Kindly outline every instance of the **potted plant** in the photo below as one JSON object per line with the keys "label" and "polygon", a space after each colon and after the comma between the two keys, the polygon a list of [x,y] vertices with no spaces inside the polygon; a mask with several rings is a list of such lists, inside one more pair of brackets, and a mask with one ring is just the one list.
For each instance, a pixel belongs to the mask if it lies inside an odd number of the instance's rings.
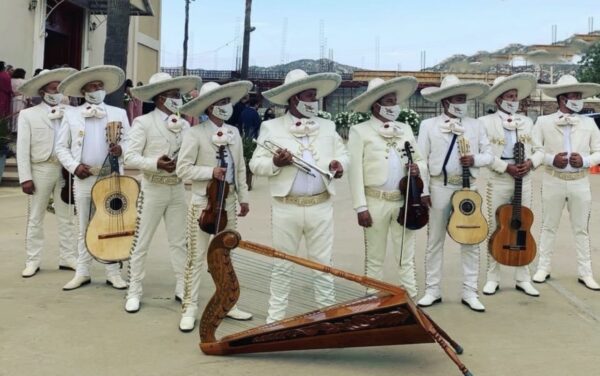
{"label": "potted plant", "polygon": [[9,152],[9,144],[12,140],[10,132],[10,125],[9,118],[0,119],[0,182],[1,182],[5,166],[6,159]]}
{"label": "potted plant", "polygon": [[255,142],[251,138],[247,137],[242,137],[243,149],[243,154],[246,165],[246,178],[249,192],[252,188],[252,182],[253,174],[249,167],[249,163],[255,150],[257,146]]}
{"label": "potted plant", "polygon": [[411,109],[402,109],[397,119],[398,122],[401,122],[409,125],[411,128],[415,137],[418,136],[421,119],[420,115],[415,111]]}

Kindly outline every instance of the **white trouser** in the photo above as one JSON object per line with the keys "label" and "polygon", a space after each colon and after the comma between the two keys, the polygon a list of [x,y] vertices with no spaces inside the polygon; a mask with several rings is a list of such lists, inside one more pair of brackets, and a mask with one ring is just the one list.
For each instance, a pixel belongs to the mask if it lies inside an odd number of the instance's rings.
{"label": "white trouser", "polygon": [[[488,179],[486,193],[486,199],[489,229],[488,240],[496,229],[497,225],[496,220],[496,211],[499,206],[510,203],[514,193],[515,180],[507,173],[501,175],[491,172],[492,176]],[[487,258],[488,262],[487,269],[487,281],[500,282],[500,264],[490,255],[488,247],[488,241],[481,245],[487,252]],[[522,181],[522,205],[531,209],[532,195],[532,184],[530,174]],[[531,278],[528,265],[520,267],[514,267],[514,277],[516,282],[530,282]]]}
{"label": "white trouser", "polygon": [[[427,250],[425,255],[426,293],[437,297],[441,296],[441,289],[440,285],[442,277],[443,257],[443,250],[446,237],[448,220],[452,209],[451,201],[451,197],[454,192],[461,189],[461,186],[448,184],[447,186],[443,186],[443,181],[432,179],[430,185],[430,193],[432,204],[429,215]],[[479,249],[478,245],[464,245],[460,244],[460,251],[463,273],[463,282],[462,295],[465,299],[477,297],[479,266]]]}
{"label": "white trouser", "polygon": [[145,276],[145,262],[149,247],[160,221],[164,219],[169,247],[171,262],[176,281],[175,294],[179,296],[183,293],[183,270],[186,257],[186,216],[187,208],[183,183],[171,185],[152,183],[144,179],[142,183],[142,190],[137,209],[139,218],[135,244],[129,259],[129,286],[127,298],[141,298],[143,292],[142,281]]}
{"label": "white trouser", "polygon": [[[85,179],[74,178],[75,196],[77,211],[79,219],[78,252],[78,256],[76,272],[76,276],[80,276],[85,277],[90,276],[90,268],[93,258],[86,247],[85,240],[86,231],[89,223],[89,219],[91,200],[91,191],[92,187],[97,180],[97,176],[91,176]],[[117,262],[112,264],[106,264],[106,276],[110,276],[120,275],[119,265]]]}
{"label": "white trouser", "polygon": [[[288,204],[272,199],[272,230],[273,246],[280,251],[293,255],[297,254],[302,239],[304,235],[308,259],[326,265],[331,265],[334,229],[333,218],[333,205],[330,199],[322,203],[311,206],[299,206],[292,204]],[[274,259],[270,285],[270,295],[267,323],[282,320],[285,316],[291,284],[293,268],[293,263],[279,259]],[[334,280],[331,274],[313,271],[314,279],[314,294],[316,303],[320,308],[335,304]]]}
{"label": "white trouser", "polygon": [[74,209],[72,205],[65,204],[60,197],[61,190],[65,182],[62,177],[60,164],[46,162],[31,164],[32,179],[35,189],[34,194],[29,197],[26,247],[27,253],[26,265],[39,266],[44,242],[43,222],[50,197],[53,198],[55,212],[58,223],[59,253],[59,265],[68,265],[69,261],[76,260],[76,241],[73,221]]}
{"label": "white trouser", "polygon": [[[205,232],[200,229],[198,221],[202,211],[207,205],[208,201],[207,196],[193,195],[188,211],[187,224],[187,258],[185,263],[184,278],[184,292],[182,308],[182,316],[187,317],[196,317],[198,312],[198,301],[200,289],[201,277],[202,268],[206,259],[208,248],[212,235]],[[236,204],[237,206],[237,196],[231,189],[225,203],[225,207],[228,219],[225,229],[236,229],[237,225]]]}
{"label": "white trouser", "polygon": [[554,249],[554,242],[563,209],[566,204],[570,219],[572,231],[574,235],[579,277],[585,277],[592,276],[590,241],[588,230],[592,203],[590,184],[588,177],[577,180],[567,181],[545,174],[542,185],[542,226],[539,249],[538,269],[550,273],[551,269],[551,260]]}
{"label": "white trouser", "polygon": [[[402,259],[400,263],[400,255],[402,246],[403,227],[396,221],[402,205],[402,201],[388,201],[383,199],[366,197],[367,206],[373,222],[372,226],[364,229],[365,235],[365,275],[374,279],[383,280],[383,266],[385,259],[389,234],[396,265],[399,265],[398,270],[398,280],[399,284],[406,289],[409,295],[414,298],[417,294],[417,289],[414,262],[415,246],[415,236],[414,231],[406,229],[406,239],[402,253]],[[369,289],[368,292],[373,293],[377,291]]]}

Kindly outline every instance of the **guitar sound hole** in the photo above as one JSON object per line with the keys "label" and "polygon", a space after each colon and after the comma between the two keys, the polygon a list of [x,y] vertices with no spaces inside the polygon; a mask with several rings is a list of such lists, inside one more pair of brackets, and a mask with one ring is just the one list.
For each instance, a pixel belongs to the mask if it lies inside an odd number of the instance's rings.
{"label": "guitar sound hole", "polygon": [[118,193],[114,193],[109,195],[105,201],[105,208],[108,213],[112,215],[116,215],[121,213],[126,210],[127,206],[127,202],[126,197]]}
{"label": "guitar sound hole", "polygon": [[517,230],[521,228],[521,221],[516,219],[512,219],[514,220],[511,220],[511,228],[515,230]]}
{"label": "guitar sound hole", "polygon": [[470,215],[474,212],[475,208],[473,201],[469,200],[464,200],[460,203],[459,208],[460,210],[463,215]]}

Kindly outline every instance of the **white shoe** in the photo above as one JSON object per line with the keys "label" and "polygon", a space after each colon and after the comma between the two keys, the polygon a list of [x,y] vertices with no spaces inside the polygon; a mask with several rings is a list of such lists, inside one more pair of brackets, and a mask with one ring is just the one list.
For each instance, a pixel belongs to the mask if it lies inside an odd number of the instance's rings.
{"label": "white shoe", "polygon": [[196,323],[196,318],[194,317],[183,316],[180,321],[179,327],[180,331],[185,332],[189,332],[193,330],[194,330]]}
{"label": "white shoe", "polygon": [[106,284],[107,284],[118,290],[122,290],[127,288],[127,284],[122,278],[120,275],[115,275],[113,276],[108,276],[106,280]]}
{"label": "white shoe", "polygon": [[474,296],[476,297],[464,298],[461,300],[462,304],[463,304],[467,306],[472,310],[478,312],[485,312],[485,308],[478,298],[478,297]]}
{"label": "white shoe", "polygon": [[443,298],[434,296],[428,293],[426,293],[417,303],[418,306],[423,307],[428,307],[438,303],[442,303],[442,299]]}
{"label": "white shoe", "polygon": [[238,320],[248,320],[252,319],[253,315],[250,313],[241,310],[235,306],[227,313],[227,315],[226,316],[233,319]]}
{"label": "white shoe", "polygon": [[40,269],[38,265],[36,264],[27,264],[23,271],[22,272],[22,277],[25,278],[29,278],[35,275]]}
{"label": "white shoe", "polygon": [[63,290],[67,291],[76,289],[85,285],[89,284],[91,281],[91,277],[89,276],[81,276],[75,275],[75,277],[65,285],[63,286]]}
{"label": "white shoe", "polygon": [[600,291],[600,285],[594,280],[593,276],[589,276],[585,277],[579,277],[578,282],[584,285],[589,289],[596,291]]}
{"label": "white shoe", "polygon": [[519,291],[523,292],[527,295],[534,297],[539,297],[540,295],[539,291],[536,289],[534,287],[529,281],[524,281],[526,282],[516,282],[515,288]]}
{"label": "white shoe", "polygon": [[537,270],[532,279],[534,283],[544,283],[546,280],[550,278],[550,273],[540,269],[538,270]]}
{"label": "white shoe", "polygon": [[59,270],[65,270],[76,271],[77,264],[77,260],[73,259],[69,260],[65,261],[67,262],[61,263],[59,265]]}
{"label": "white shoe", "polygon": [[125,307],[125,311],[129,313],[135,313],[139,311],[140,307],[140,302],[139,298],[129,298],[126,300]]}
{"label": "white shoe", "polygon": [[482,290],[484,295],[494,295],[499,289],[499,283],[495,281],[487,281]]}

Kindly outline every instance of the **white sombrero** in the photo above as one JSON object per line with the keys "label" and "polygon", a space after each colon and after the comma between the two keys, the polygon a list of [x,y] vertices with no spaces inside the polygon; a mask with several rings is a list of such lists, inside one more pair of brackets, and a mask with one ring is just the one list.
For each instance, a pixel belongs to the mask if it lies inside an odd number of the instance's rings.
{"label": "white sombrero", "polygon": [[280,105],[287,105],[290,97],[305,90],[312,89],[317,89],[317,99],[324,97],[334,91],[341,84],[341,76],[335,73],[321,73],[308,76],[306,72],[300,69],[296,69],[287,73],[283,84],[270,90],[264,92],[263,96],[273,103]]}
{"label": "white sombrero", "polygon": [[540,85],[540,87],[546,95],[555,98],[559,95],[572,92],[578,92],[582,93],[582,98],[588,98],[600,94],[600,84],[594,83],[580,83],[573,75],[562,75],[555,84]]}
{"label": "white sombrero", "polygon": [[394,78],[386,81],[380,78],[375,78],[369,81],[367,91],[361,94],[346,104],[349,111],[362,112],[366,112],[370,111],[372,105],[378,100],[387,94],[394,93],[396,94],[396,102],[399,104],[403,102],[413,94],[417,88],[418,84],[417,79],[411,76]]}
{"label": "white sombrero", "polygon": [[504,93],[513,89],[517,90],[518,100],[521,100],[529,96],[536,87],[537,81],[536,77],[530,73],[520,73],[509,76],[502,76],[495,79],[491,88],[485,95],[480,98],[481,101],[488,104],[495,104],[495,100]]}
{"label": "white sombrero", "polygon": [[71,68],[59,68],[51,70],[42,70],[38,75],[33,77],[22,84],[17,90],[27,96],[33,97],[38,95],[39,90],[48,84],[52,82],[60,82],[70,75],[78,70]]}
{"label": "white sombrero", "polygon": [[122,69],[116,66],[108,65],[103,65],[84,69],[71,75],[61,82],[59,86],[59,91],[67,96],[76,97],[83,97],[81,90],[87,83],[94,81],[102,81],[104,85],[104,89],[108,95],[109,94],[119,89],[123,84],[125,80],[125,74]]}
{"label": "white sombrero", "polygon": [[466,95],[468,100],[476,98],[486,93],[489,89],[488,85],[482,82],[472,81],[461,81],[456,75],[447,75],[442,81],[440,87],[428,87],[421,90],[421,94],[425,100],[433,102],[438,102],[443,99],[457,95]]}
{"label": "white sombrero", "polygon": [[238,81],[222,85],[215,82],[209,82],[202,85],[198,96],[180,108],[180,112],[192,116],[198,116],[203,113],[208,107],[224,98],[230,98],[230,102],[234,104],[236,103],[249,92],[253,85],[250,81]]}
{"label": "white sombrero", "polygon": [[182,76],[173,78],[170,74],[164,72],[160,72],[152,75],[149,80],[148,84],[143,86],[139,86],[131,89],[131,94],[135,97],[145,102],[151,102],[154,97],[159,94],[174,89],[179,89],[182,94],[186,94],[193,90],[198,89],[203,81],[200,76]]}

